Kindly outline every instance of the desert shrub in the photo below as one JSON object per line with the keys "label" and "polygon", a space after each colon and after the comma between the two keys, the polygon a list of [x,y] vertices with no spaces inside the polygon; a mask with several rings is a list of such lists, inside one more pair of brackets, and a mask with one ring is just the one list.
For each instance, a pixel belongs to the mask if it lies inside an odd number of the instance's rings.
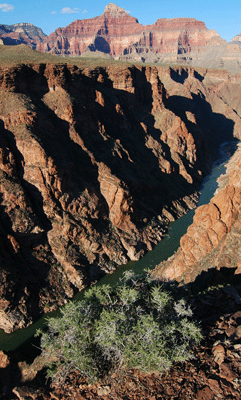
{"label": "desert shrub", "polygon": [[174,361],[184,361],[191,357],[191,344],[199,342],[201,338],[200,329],[192,319],[192,311],[183,298],[177,299],[171,285],[167,285],[160,282],[151,280],[148,274],[141,276],[136,276],[130,271],[125,273],[117,286],[113,288],[108,285],[94,286],[86,291],[84,300],[77,302],[71,302],[62,309],[60,318],[48,318],[48,330],[40,331],[41,337],[41,346],[43,353],[47,355],[49,360],[49,367],[48,374],[58,381],[65,379],[70,372],[76,370],[93,381],[114,369],[130,369],[137,368],[145,372],[160,372],[169,368]]}

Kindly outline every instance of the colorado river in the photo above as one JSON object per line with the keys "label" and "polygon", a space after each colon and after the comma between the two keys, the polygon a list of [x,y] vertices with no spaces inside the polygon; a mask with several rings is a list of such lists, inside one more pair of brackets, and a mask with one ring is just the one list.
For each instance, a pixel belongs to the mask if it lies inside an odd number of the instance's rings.
{"label": "colorado river", "polygon": [[[140,274],[146,269],[152,269],[159,263],[170,257],[179,247],[180,239],[186,232],[188,227],[192,222],[195,210],[190,210],[186,215],[171,224],[168,233],[161,242],[159,242],[153,250],[148,252],[143,258],[135,262],[130,262],[127,264],[119,267],[113,274],[104,276],[97,284],[104,284],[108,283],[112,285],[115,284],[124,271],[131,268],[136,273]],[[198,206],[209,202],[218,186],[217,179],[221,174],[224,174],[226,169],[225,164],[235,151],[237,147],[237,141],[235,140],[220,145],[219,156],[213,165],[211,173],[204,179],[201,190]],[[35,340],[33,337],[37,329],[42,327],[45,322],[46,314],[43,317],[29,327],[14,332],[10,334],[0,331],[0,350],[7,351],[27,349]],[[83,297],[83,291],[74,298],[78,300]]]}

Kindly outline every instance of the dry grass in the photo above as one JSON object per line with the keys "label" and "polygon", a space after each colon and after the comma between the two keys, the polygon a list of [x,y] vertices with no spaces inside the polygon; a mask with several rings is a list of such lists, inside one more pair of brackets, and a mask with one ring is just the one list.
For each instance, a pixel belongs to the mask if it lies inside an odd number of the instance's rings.
{"label": "dry grass", "polygon": [[64,63],[73,64],[79,67],[83,67],[84,68],[89,67],[93,68],[102,66],[103,67],[114,65],[133,65],[133,63],[122,61],[116,61],[109,58],[105,58],[97,57],[93,55],[93,57],[66,57],[57,55],[53,55],[39,52],[27,46],[28,45],[20,44],[22,45],[12,46],[0,45],[0,67],[11,66],[22,64],[32,64],[47,63],[62,64]]}
{"label": "dry grass", "polygon": [[63,63],[63,57],[58,62],[58,57],[38,52],[25,45],[22,44],[17,46],[10,46],[0,45],[0,66],[12,66],[17,64],[40,63],[52,62],[57,63]]}
{"label": "dry grass", "polygon": [[[0,67],[9,67],[21,64],[38,64],[42,63],[63,64],[70,64],[75,65],[80,68],[88,68],[93,69],[99,67],[107,67],[111,66],[115,67],[132,66],[134,65],[139,66],[145,65],[146,66],[153,66],[165,68],[171,67],[175,69],[180,67],[187,68],[189,66],[181,63],[176,62],[174,63],[160,62],[154,63],[147,60],[144,64],[140,61],[113,60],[111,57],[98,52],[93,53],[89,52],[82,56],[77,57],[55,55],[44,53],[34,50],[26,45],[23,44],[15,46],[0,45]],[[207,58],[202,61],[196,62],[194,61],[189,67],[193,68],[201,73],[208,68],[212,67]],[[218,64],[213,65],[213,68],[223,71],[226,68],[230,73],[241,73],[240,66],[238,66],[232,59],[232,69],[229,64],[225,64],[225,68],[220,68]]]}
{"label": "dry grass", "polygon": [[[172,67],[173,69],[178,68],[182,65],[179,64],[156,63],[150,62],[143,63],[139,61],[113,60],[99,52],[91,54],[90,52],[78,57],[54,55],[37,51],[24,44],[14,46],[0,45],[0,67],[10,67],[22,64],[38,64],[42,63],[44,64],[48,63],[55,64],[71,64],[83,69],[87,68],[94,69],[100,67],[104,68],[109,67],[120,68],[134,66],[132,65],[141,66],[150,66],[166,68]],[[202,73],[205,68],[194,68]]]}
{"label": "dry grass", "polygon": [[[49,63],[54,64],[71,64],[84,69],[86,68],[93,69],[101,67],[105,68],[110,66],[119,69],[117,68],[129,67],[134,65],[139,66],[160,66],[164,68],[169,68],[171,65],[165,64],[148,62],[144,63],[137,61],[115,60],[108,57],[99,52],[91,54],[90,52],[85,54],[85,56],[70,56],[66,56],[54,55],[37,51],[24,44],[14,46],[0,45],[0,67],[10,67],[22,64],[45,64]],[[172,67],[176,67],[179,68],[179,66],[172,65]]]}

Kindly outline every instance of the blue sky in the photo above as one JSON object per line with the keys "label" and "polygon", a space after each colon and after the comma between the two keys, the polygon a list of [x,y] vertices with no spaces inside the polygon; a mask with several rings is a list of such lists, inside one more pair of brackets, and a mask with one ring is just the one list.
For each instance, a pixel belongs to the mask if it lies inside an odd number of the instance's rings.
{"label": "blue sky", "polygon": [[[186,17],[195,18],[205,22],[207,28],[216,30],[220,36],[228,41],[241,31],[241,0],[149,0],[119,0],[113,2],[123,8],[140,21],[143,25],[152,24],[159,18],[169,18]],[[108,4],[108,0],[84,0],[80,1],[76,0],[42,0],[36,1],[24,0],[10,0],[10,3],[0,3],[0,24],[11,24],[23,22],[29,22],[41,28],[47,34],[49,34],[59,27],[64,27],[77,19],[83,19],[92,18],[102,14],[106,5]]]}

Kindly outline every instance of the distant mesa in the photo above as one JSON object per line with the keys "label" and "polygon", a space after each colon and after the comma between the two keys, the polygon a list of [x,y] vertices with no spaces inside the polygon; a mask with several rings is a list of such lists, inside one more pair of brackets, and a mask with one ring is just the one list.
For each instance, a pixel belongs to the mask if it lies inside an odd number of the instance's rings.
{"label": "distant mesa", "polygon": [[241,58],[241,47],[232,47],[214,30],[207,29],[204,22],[191,18],[158,19],[154,24],[143,26],[136,18],[131,16],[122,8],[113,3],[109,3],[106,7],[103,14],[91,19],[77,20],[64,28],[59,28],[39,42],[36,49],[42,52],[67,56],[83,56],[97,51],[104,56],[108,55],[115,59],[134,61],[168,63],[219,68],[235,69],[235,72],[240,72]]}
{"label": "distant mesa", "polygon": [[187,65],[196,67],[201,66],[226,69],[232,72],[240,73],[241,63],[241,34],[234,37],[231,43],[227,43],[215,30],[208,29],[203,21],[199,21],[194,18],[175,18],[171,19],[159,18],[154,24],[143,26],[136,18],[132,16],[122,8],[113,3],[108,3],[103,14],[90,19],[77,20],[65,27],[59,28],[47,36],[38,28],[31,24],[25,23],[10,25],[0,25],[0,37],[4,44],[13,45],[24,43],[40,52],[73,57],[94,55],[97,51],[98,56],[109,57],[119,60],[135,61]]}
{"label": "distant mesa", "polygon": [[4,45],[14,45],[25,44],[35,49],[38,43],[42,41],[46,36],[43,32],[42,29],[37,27],[30,23],[18,23],[11,25],[0,25],[0,37]]}
{"label": "distant mesa", "polygon": [[60,28],[45,38],[37,46],[38,51],[74,56],[82,55],[86,51],[91,48],[96,48],[95,43],[98,42],[99,46],[96,50],[106,53],[106,49],[109,48],[109,54],[114,58],[144,59],[152,58],[154,54],[157,60],[160,55],[167,54],[173,55],[172,59],[179,54],[189,53],[193,51],[199,52],[208,46],[217,44],[226,43],[217,33],[216,31],[208,30],[203,22],[191,18],[171,19],[158,19],[156,23],[152,25],[144,26],[139,23],[137,19],[131,16],[123,9],[110,2],[106,7],[102,15],[92,19],[76,20],[65,28]]}

